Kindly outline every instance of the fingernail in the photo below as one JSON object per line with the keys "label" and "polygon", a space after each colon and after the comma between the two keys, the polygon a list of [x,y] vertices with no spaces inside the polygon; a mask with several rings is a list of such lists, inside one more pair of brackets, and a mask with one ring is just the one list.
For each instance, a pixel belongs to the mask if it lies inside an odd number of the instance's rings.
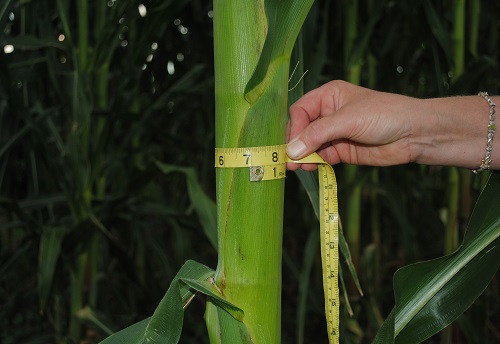
{"label": "fingernail", "polygon": [[294,139],[288,143],[286,151],[289,157],[293,159],[298,159],[302,157],[307,148],[305,144],[300,140],[296,138]]}

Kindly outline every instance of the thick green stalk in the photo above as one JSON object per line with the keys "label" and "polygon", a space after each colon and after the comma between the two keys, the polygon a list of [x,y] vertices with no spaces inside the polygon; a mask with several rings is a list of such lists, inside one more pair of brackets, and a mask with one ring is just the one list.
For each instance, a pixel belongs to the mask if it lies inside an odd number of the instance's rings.
{"label": "thick green stalk", "polygon": [[[218,169],[216,176],[218,234],[219,259],[215,277],[216,284],[228,301],[244,310],[243,322],[247,328],[253,343],[280,343],[281,327],[281,283],[282,227],[284,192],[284,180],[250,183],[248,168],[233,169]],[[251,104],[245,100],[245,88],[256,66],[266,37],[267,23],[263,1],[240,1],[220,0],[214,2],[215,99],[216,103],[216,146],[220,148],[261,146],[285,143],[285,134],[287,103],[287,85],[289,60],[283,59],[278,65],[270,85],[255,103]],[[220,342],[223,334],[210,332],[211,342]],[[207,327],[213,330],[212,317],[207,316]],[[212,306],[208,304],[207,315]]]}

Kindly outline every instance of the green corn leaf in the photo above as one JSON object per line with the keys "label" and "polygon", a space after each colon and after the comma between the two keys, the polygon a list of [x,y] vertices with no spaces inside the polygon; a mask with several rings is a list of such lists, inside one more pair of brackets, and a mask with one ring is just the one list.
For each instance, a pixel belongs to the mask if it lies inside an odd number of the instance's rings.
{"label": "green corn leaf", "polygon": [[382,326],[377,333],[377,334],[373,342],[373,344],[383,344],[394,343],[394,328],[395,310],[393,309],[386,319]]}
{"label": "green corn leaf", "polygon": [[223,308],[213,302],[214,300],[209,297],[208,300],[205,315],[208,328],[209,338],[211,344],[252,344],[251,338],[244,323],[237,320],[228,312]]}
{"label": "green corn leaf", "polygon": [[167,103],[172,99],[172,93],[176,92],[180,92],[187,93],[193,91],[200,82],[200,80],[202,73],[205,69],[204,65],[199,64],[192,67],[189,72],[184,75],[170,87],[166,91],[166,92],[159,97],[147,108],[145,112],[149,114],[154,112],[156,110],[160,110],[165,108]]}
{"label": "green corn leaf", "polygon": [[320,246],[320,240],[319,231],[310,231],[304,250],[303,264],[298,281],[299,281],[299,290],[297,300],[298,300],[297,313],[297,342],[300,344],[305,343],[305,325],[306,321],[307,299],[310,290],[311,276],[311,271],[314,264],[314,261],[317,256],[317,252]]}
{"label": "green corn leaf", "polygon": [[23,36],[13,37],[8,39],[8,43],[13,45],[14,47],[18,49],[33,50],[37,50],[43,48],[47,48],[51,47],[60,49],[61,50],[65,50],[66,46],[58,42],[57,38],[48,37],[42,38],[30,35],[21,35]]}
{"label": "green corn leaf", "polygon": [[156,161],[156,165],[163,173],[167,174],[177,172],[183,173],[186,177],[190,199],[202,225],[205,234],[214,248],[217,250],[217,238],[216,215],[216,207],[214,201],[206,195],[198,181],[196,171],[192,168],[185,168],[166,164]]}
{"label": "green corn leaf", "polygon": [[90,323],[95,326],[108,335],[114,334],[113,326],[106,318],[106,316],[94,310],[91,306],[86,306],[78,311],[76,315],[79,319]]}
{"label": "green corn leaf", "polygon": [[3,29],[5,26],[5,24],[9,18],[8,13],[13,10],[15,5],[17,2],[13,0],[5,0],[0,6],[0,27]]}
{"label": "green corn leaf", "polygon": [[328,53],[328,33],[330,28],[331,22],[327,20],[323,21],[321,28],[318,27],[322,13],[330,13],[330,7],[333,2],[327,1],[321,9],[319,6],[313,6],[306,20],[302,29],[305,37],[317,37],[317,39],[304,42],[304,64],[307,63],[307,75],[304,79],[304,87],[307,91],[317,87],[322,81],[322,74],[324,67],[331,57]]}
{"label": "green corn leaf", "polygon": [[368,48],[375,26],[379,21],[381,17],[384,12],[385,6],[385,1],[380,1],[382,2],[377,3],[377,7],[372,11],[370,13],[370,19],[366,27],[356,40],[352,46],[352,49],[348,52],[347,65],[347,69],[357,64],[360,60],[367,52]]}
{"label": "green corn leaf", "polygon": [[[457,251],[450,255],[430,261],[414,264],[403,268],[397,271],[394,277],[394,284],[396,303],[394,314],[394,318],[389,317],[383,325],[383,334],[394,332],[396,343],[421,342],[439,331],[456,319],[475,301],[484,290],[500,266],[500,204],[497,200],[500,189],[500,174],[493,174],[479,198],[473,213],[462,245]],[[388,343],[377,336],[375,343]]]}
{"label": "green corn leaf", "polygon": [[10,0],[5,0],[0,6],[0,27],[4,28],[5,24],[8,20],[8,13],[10,13],[14,7],[16,3],[16,1]]}
{"label": "green corn leaf", "polygon": [[118,332],[112,335],[100,343],[105,344],[121,344],[119,343],[128,344],[139,344],[143,343],[143,340],[149,323],[152,318],[147,318],[143,320],[130,326],[125,329]]}
{"label": "green corn leaf", "polygon": [[450,60],[450,56],[452,49],[452,42],[448,31],[443,24],[438,14],[430,1],[427,0],[423,2],[424,7],[428,22],[431,29],[436,39],[441,46],[443,50],[447,55],[448,60]]}
{"label": "green corn leaf", "polygon": [[[500,258],[500,246],[496,245],[485,251],[480,252],[471,262],[467,264],[467,268],[462,270],[451,278],[447,284],[443,286],[414,317],[408,325],[404,326],[396,338],[395,343],[411,343],[422,342],[450,324],[472,305],[479,296],[486,288],[491,279],[495,274],[498,269]],[[420,271],[417,269],[413,269],[412,273],[425,272],[425,267],[420,266]],[[414,276],[406,276],[407,280],[399,282],[402,283],[408,283]],[[434,269],[436,262],[432,262],[428,264]],[[398,276],[400,280],[404,277]],[[439,314],[438,318],[435,314]]]}
{"label": "green corn leaf", "polygon": [[70,42],[72,42],[72,37],[70,27],[69,2],[64,0],[57,0],[58,13],[64,29],[64,33],[66,37],[66,39]]}
{"label": "green corn leaf", "polygon": [[192,288],[210,297],[210,301],[218,306],[218,307],[224,309],[228,313],[234,318],[239,321],[243,321],[243,311],[235,306],[228,302],[220,296],[220,292],[215,289],[213,283],[205,280],[203,281],[192,279],[182,279],[182,281]]}
{"label": "green corn leaf", "polygon": [[307,194],[313,208],[315,214],[318,219],[320,218],[319,209],[319,183],[317,173],[311,173],[300,169],[295,171],[295,173],[299,179],[305,190]]}
{"label": "green corn leaf", "polygon": [[56,265],[58,260],[61,248],[61,244],[64,237],[65,232],[64,228],[56,227],[52,228],[45,228],[42,232],[39,254],[38,284],[40,297],[39,298],[39,305],[41,312],[45,309],[53,282]]}
{"label": "green corn leaf", "polygon": [[[363,296],[363,292],[361,286],[354,264],[353,264],[351,255],[347,240],[342,229],[342,225],[340,222],[339,227],[339,246],[348,268],[354,281],[360,295]],[[341,274],[341,279],[343,278]]]}
{"label": "green corn leaf", "polygon": [[183,320],[183,311],[191,301],[195,295],[196,290],[208,296],[210,301],[215,303],[218,307],[243,328],[245,326],[239,321],[243,319],[243,311],[235,306],[227,302],[209,280],[214,274],[214,270],[194,261],[188,260],[181,268],[172,281],[170,286],[167,292],[159,304],[152,317],[144,320],[110,336],[100,343],[107,344],[133,344],[152,343],[163,344],[178,343],[181,335]]}
{"label": "green corn leaf", "polygon": [[255,70],[245,89],[245,98],[250,104],[254,104],[257,100],[269,87],[280,64],[284,60],[289,60],[296,39],[300,31],[302,25],[313,3],[313,0],[301,0],[297,1],[281,0],[275,1],[265,1],[265,6],[268,23],[268,31],[262,52]]}

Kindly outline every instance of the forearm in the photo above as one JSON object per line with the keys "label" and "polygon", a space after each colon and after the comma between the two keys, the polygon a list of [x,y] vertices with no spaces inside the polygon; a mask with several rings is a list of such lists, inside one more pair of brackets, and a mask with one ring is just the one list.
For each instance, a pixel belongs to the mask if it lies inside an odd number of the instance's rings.
{"label": "forearm", "polygon": [[[475,169],[479,167],[486,151],[489,117],[489,106],[483,97],[475,96],[468,96],[464,97],[457,97],[426,99],[419,100],[414,112],[414,116],[410,119],[412,123],[411,146],[412,160],[418,163],[433,165],[455,166]],[[490,169],[500,169],[500,129],[493,140],[492,160]],[[500,97],[490,97],[496,104],[500,104]]]}

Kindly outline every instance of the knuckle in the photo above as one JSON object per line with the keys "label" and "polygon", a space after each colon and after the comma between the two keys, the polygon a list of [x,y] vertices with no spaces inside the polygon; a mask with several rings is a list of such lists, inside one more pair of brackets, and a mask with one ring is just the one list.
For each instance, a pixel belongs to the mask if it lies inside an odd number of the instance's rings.
{"label": "knuckle", "polygon": [[315,147],[320,145],[321,143],[321,138],[323,135],[323,131],[324,129],[320,119],[316,121],[311,123],[310,123],[304,136],[304,140],[306,145],[308,146],[310,145]]}

